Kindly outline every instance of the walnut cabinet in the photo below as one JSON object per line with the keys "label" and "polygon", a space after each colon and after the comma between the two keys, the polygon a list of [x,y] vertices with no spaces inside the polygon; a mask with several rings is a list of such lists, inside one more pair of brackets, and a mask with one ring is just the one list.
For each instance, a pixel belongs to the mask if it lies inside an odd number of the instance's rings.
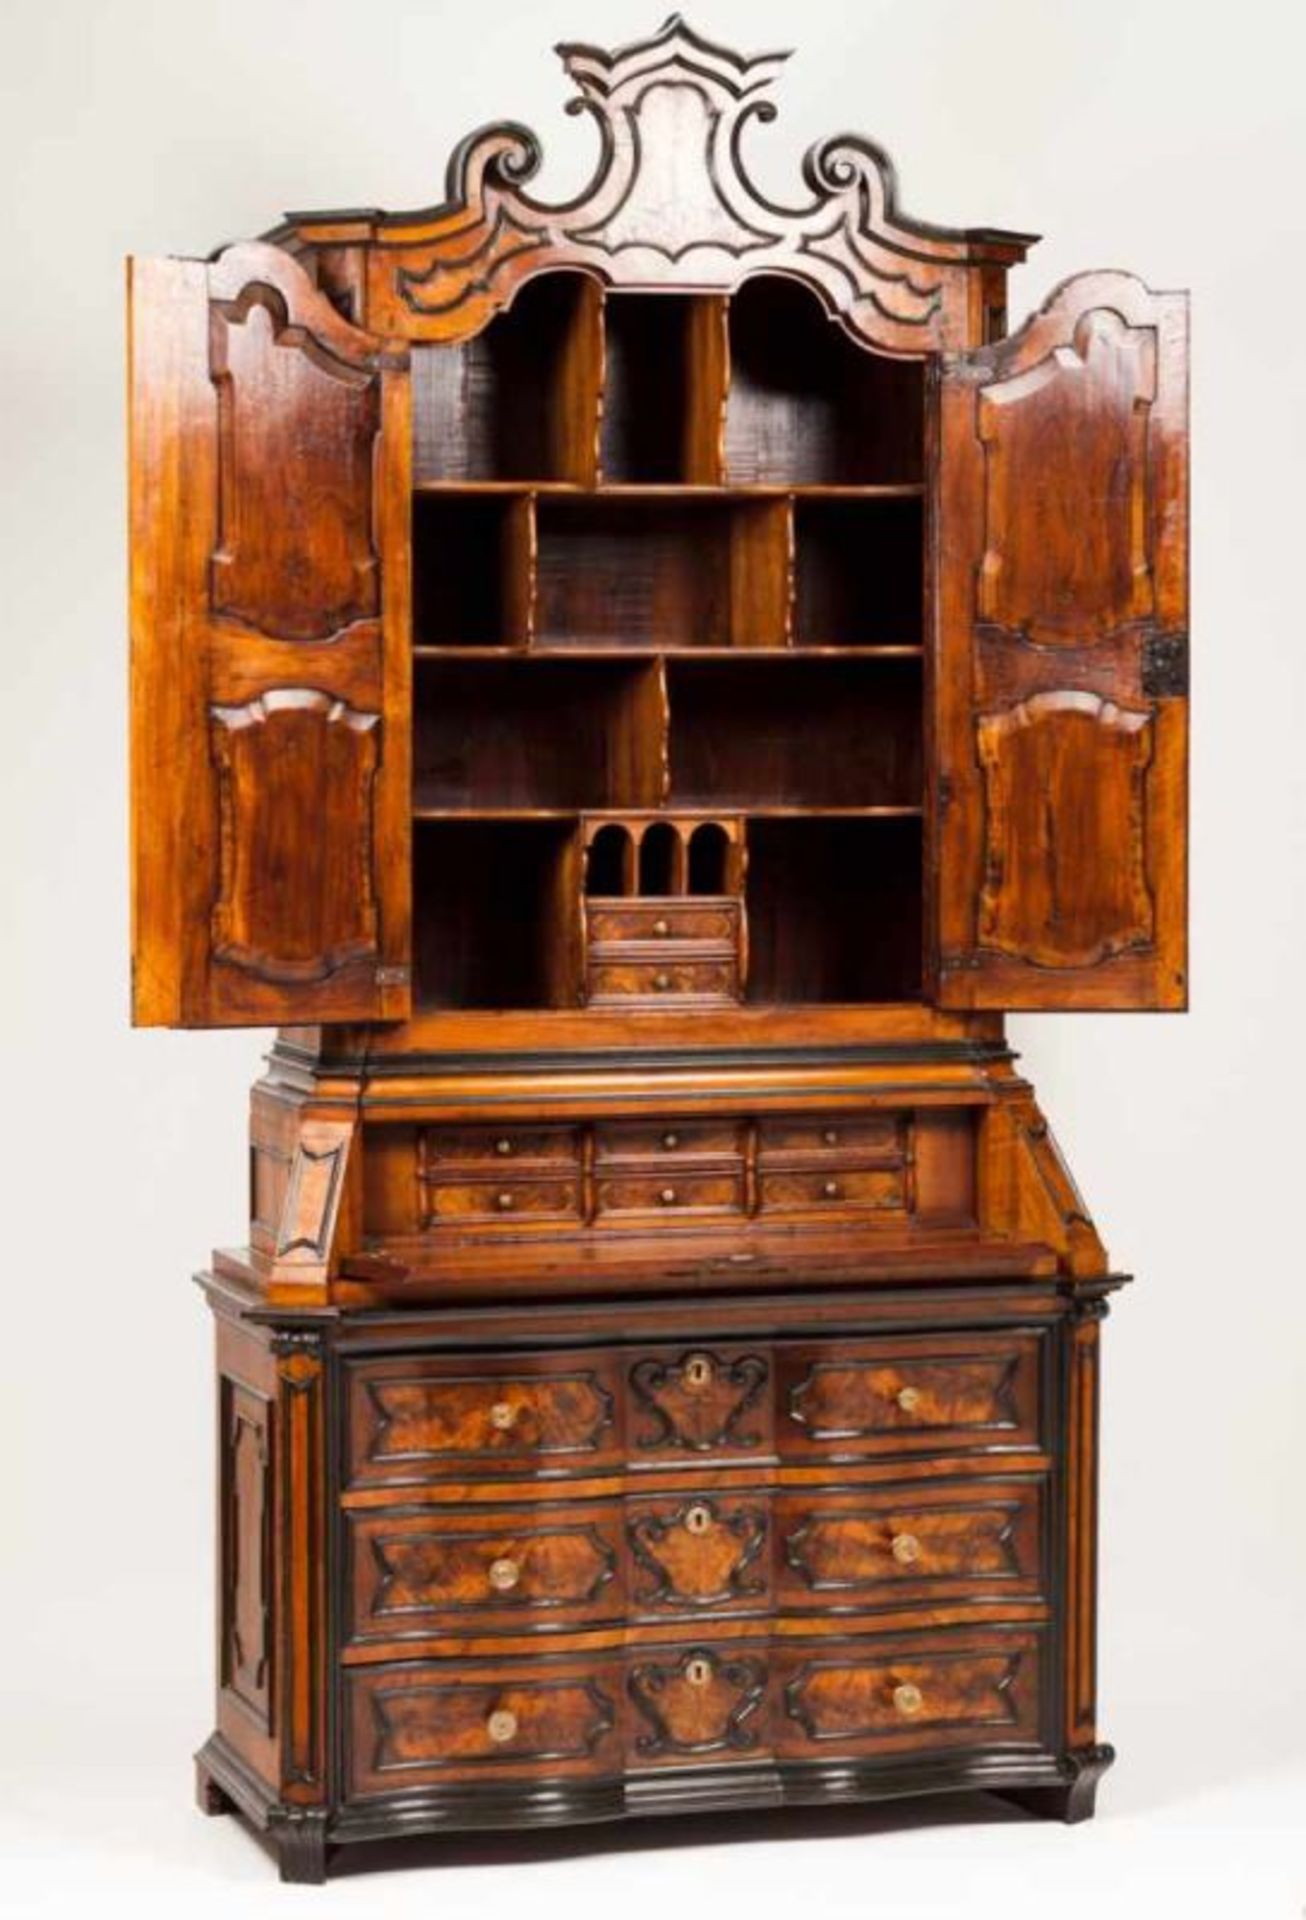
{"label": "walnut cabinet", "polygon": [[980,1788],[1077,1820],[1110,1758],[1094,1715],[1099,1330],[1115,1274],[1003,1033],[1008,1010],[1179,1009],[1186,1002],[1186,299],[1117,272],[1074,277],[1010,332],[1004,282],[1034,236],[930,226],[903,213],[886,156],[854,135],[814,147],[786,204],[756,188],[744,162],[784,59],[712,46],[675,18],[638,45],[560,49],[599,138],[593,180],[570,202],[539,196],[535,136],[505,122],[455,149],[444,203],[415,213],[308,212],[206,259],[135,259],[130,268],[134,1016],[140,1024],[279,1028],[251,1102],[249,1238],[201,1276],[217,1325],[219,1564],[216,1730],[198,1758],[202,1801],[272,1835],[287,1878],[320,1879],[335,1847],[407,1834]]}

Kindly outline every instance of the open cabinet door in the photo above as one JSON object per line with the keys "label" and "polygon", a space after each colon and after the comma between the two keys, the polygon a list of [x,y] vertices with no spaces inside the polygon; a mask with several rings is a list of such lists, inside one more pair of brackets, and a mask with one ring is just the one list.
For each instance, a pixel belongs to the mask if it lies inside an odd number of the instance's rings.
{"label": "open cabinet door", "polygon": [[1128,275],[1101,272],[1067,281],[1015,337],[943,365],[940,377],[940,489],[936,519],[937,607],[935,862],[938,1002],[945,1007],[986,1009],[1179,1008],[1186,1004],[1187,626],[1187,300],[1183,294],[1155,293]]}
{"label": "open cabinet door", "polygon": [[130,340],[133,926],[133,1016],[138,1025],[209,1026],[403,1018],[410,1006],[408,529],[410,440],[407,356],[346,323],[288,254],[270,245],[235,246],[213,261],[141,260],[130,263]]}

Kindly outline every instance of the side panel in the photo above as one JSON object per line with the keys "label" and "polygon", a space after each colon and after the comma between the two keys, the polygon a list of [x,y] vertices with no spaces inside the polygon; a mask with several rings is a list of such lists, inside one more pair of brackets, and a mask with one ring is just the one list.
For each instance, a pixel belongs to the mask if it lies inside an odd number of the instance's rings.
{"label": "side panel", "polygon": [[943,1006],[974,1008],[1176,1008],[1186,1004],[1187,559],[1187,312],[1185,295],[1154,293],[1125,274],[1095,274],[1068,281],[1014,338],[945,366],[941,383],[941,462],[938,555],[937,997]]}
{"label": "side panel", "polygon": [[134,1015],[139,1025],[229,1025],[402,1017],[408,1010],[409,933],[408,378],[403,357],[344,323],[290,257],[267,245],[233,247],[214,262],[144,261],[131,263],[131,447]]}

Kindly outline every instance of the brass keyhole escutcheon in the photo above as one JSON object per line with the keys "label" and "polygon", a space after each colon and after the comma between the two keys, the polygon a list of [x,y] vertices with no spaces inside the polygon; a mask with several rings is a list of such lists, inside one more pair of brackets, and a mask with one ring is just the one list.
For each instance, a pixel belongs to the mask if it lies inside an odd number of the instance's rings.
{"label": "brass keyhole escutcheon", "polygon": [[516,1587],[520,1579],[521,1571],[519,1563],[507,1556],[495,1560],[491,1563],[488,1576],[491,1585],[497,1592],[507,1592]]}
{"label": "brass keyhole escutcheon", "polygon": [[894,1688],[892,1697],[895,1709],[901,1714],[908,1717],[918,1714],[924,1705],[923,1696],[919,1687],[912,1683],[901,1683]]}
{"label": "brass keyhole escutcheon", "polygon": [[489,1715],[486,1724],[488,1734],[490,1739],[497,1744],[503,1744],[514,1739],[518,1730],[518,1719],[516,1714],[508,1709],[497,1709]]}
{"label": "brass keyhole escutcheon", "polygon": [[905,1385],[896,1393],[896,1403],[900,1410],[908,1414],[918,1411],[922,1402],[922,1395],[919,1389],[909,1385]]}
{"label": "brass keyhole escutcheon", "polygon": [[686,1359],[682,1367],[682,1380],[685,1386],[693,1390],[701,1390],[711,1383],[713,1375],[713,1363],[707,1354],[693,1354]]}
{"label": "brass keyhole escutcheon", "polygon": [[516,1410],[510,1403],[499,1401],[492,1405],[489,1412],[490,1425],[496,1430],[505,1431],[513,1426],[516,1416]]}
{"label": "brass keyhole escutcheon", "polygon": [[912,1534],[906,1532],[893,1536],[891,1543],[892,1556],[898,1564],[906,1566],[914,1564],[921,1556],[921,1545],[919,1539]]}
{"label": "brass keyhole escutcheon", "polygon": [[702,1535],[710,1529],[712,1521],[711,1509],[704,1504],[696,1504],[688,1509],[684,1523],[687,1531],[695,1535]]}
{"label": "brass keyhole escutcheon", "polygon": [[686,1680],[691,1686],[700,1687],[709,1684],[712,1674],[711,1664],[705,1656],[694,1656],[688,1661],[684,1670]]}

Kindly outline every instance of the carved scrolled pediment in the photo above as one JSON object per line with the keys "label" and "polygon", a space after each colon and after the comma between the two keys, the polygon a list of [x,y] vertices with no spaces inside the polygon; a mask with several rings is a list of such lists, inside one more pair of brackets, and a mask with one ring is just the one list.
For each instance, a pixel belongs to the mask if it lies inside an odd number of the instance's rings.
{"label": "carved scrolled pediment", "polygon": [[567,110],[589,114],[600,136],[597,164],[587,188],[566,203],[553,204],[529,191],[542,165],[542,147],[529,128],[501,123],[466,138],[451,156],[445,203],[414,214],[293,215],[275,238],[296,249],[356,247],[365,257],[354,277],[356,318],[381,334],[421,340],[457,339],[471,335],[508,302],[521,281],[554,267],[590,270],[611,287],[729,291],[755,272],[782,272],[805,281],[849,330],[887,351],[909,353],[961,347],[973,337],[984,268],[1022,259],[1031,237],[989,230],[952,231],[915,221],[898,211],[893,165],[871,140],[838,134],[808,150],[797,205],[774,204],[751,181],[743,153],[749,123],[775,119],[772,91],[789,54],[744,55],[705,40],[676,14],[651,38],[613,50],[567,42],[556,49],[578,92]]}

